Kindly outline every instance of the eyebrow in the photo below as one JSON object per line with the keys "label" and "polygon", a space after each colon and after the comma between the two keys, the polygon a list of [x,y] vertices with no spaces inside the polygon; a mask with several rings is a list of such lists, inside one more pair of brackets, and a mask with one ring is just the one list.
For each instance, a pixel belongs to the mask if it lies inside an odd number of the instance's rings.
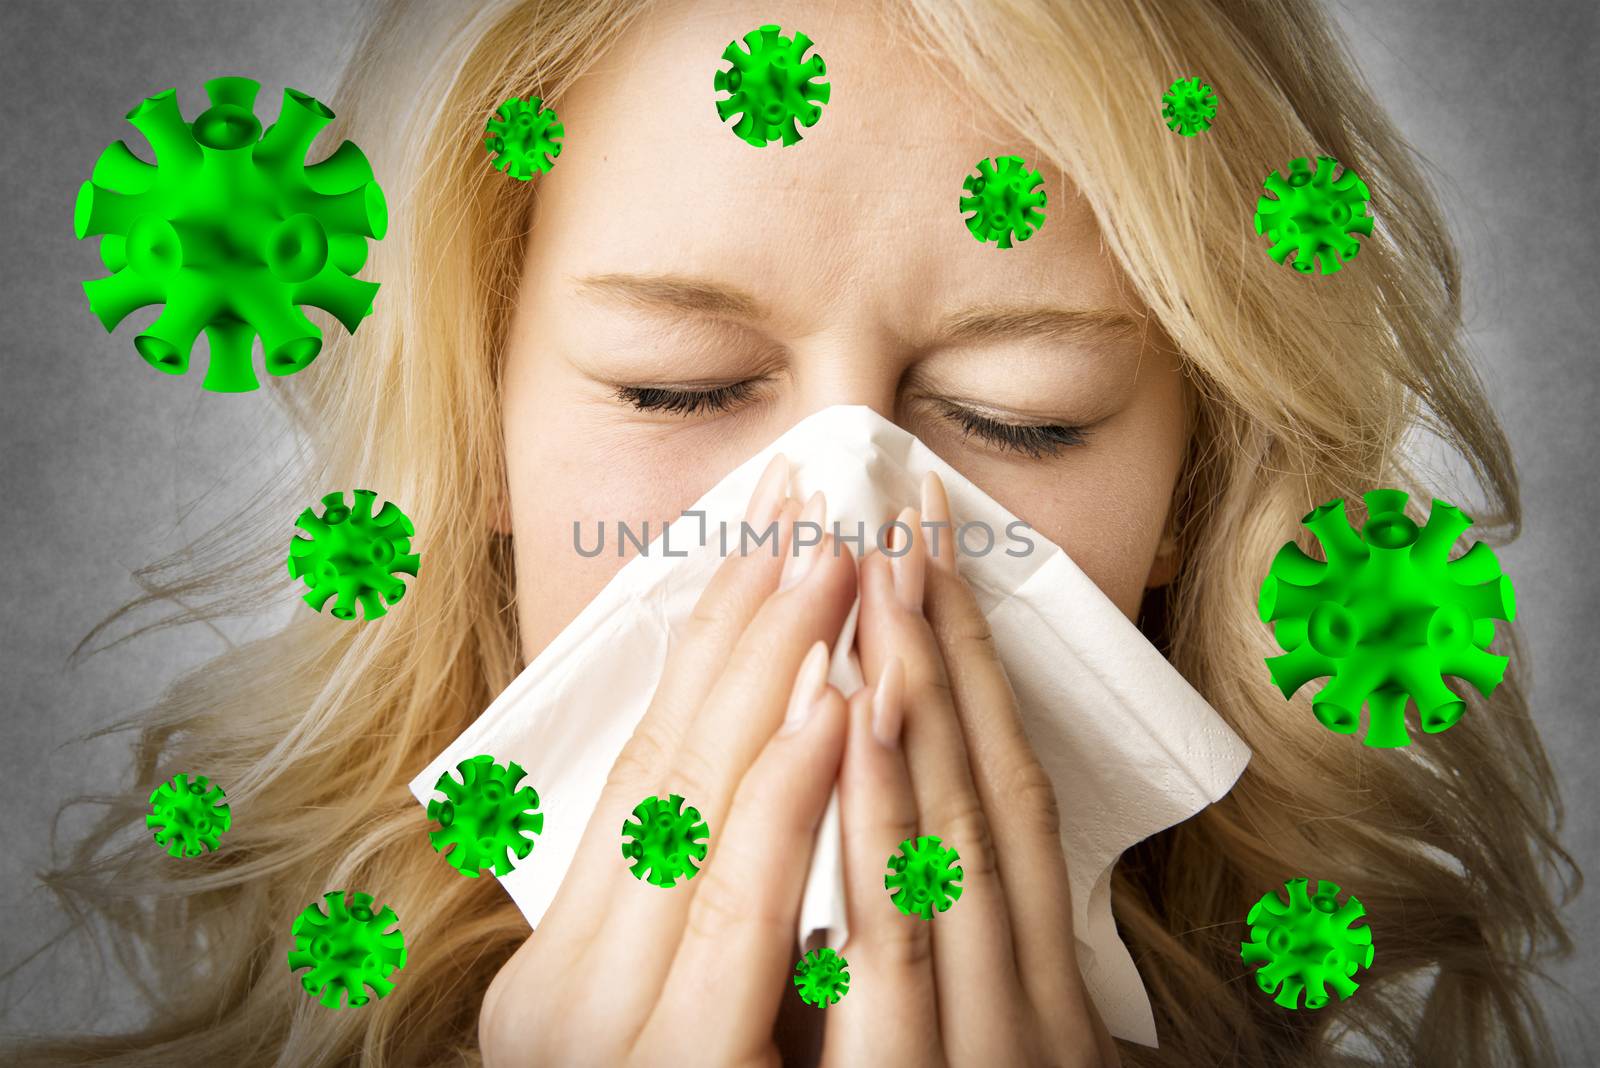
{"label": "eyebrow", "polygon": [[607,273],[576,278],[579,291],[650,309],[674,311],[755,322],[770,319],[770,312],[753,296],[735,287],[703,279],[667,274],[642,275],[619,273]]}
{"label": "eyebrow", "polygon": [[[927,343],[931,345],[967,344],[1011,340],[1051,340],[1073,342],[1128,339],[1141,331],[1139,318],[1114,308],[1061,308],[1045,306],[984,305],[967,309],[943,317]],[[734,286],[702,278],[665,274],[604,273],[575,279],[579,291],[648,309],[662,310],[756,323],[769,319],[772,313],[754,296]]]}

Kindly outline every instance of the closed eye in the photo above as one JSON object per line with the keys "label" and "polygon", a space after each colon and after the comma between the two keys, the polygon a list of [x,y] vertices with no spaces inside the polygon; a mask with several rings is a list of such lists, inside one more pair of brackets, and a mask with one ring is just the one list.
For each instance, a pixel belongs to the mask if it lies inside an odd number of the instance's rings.
{"label": "closed eye", "polygon": [[619,386],[614,390],[617,398],[641,411],[655,411],[685,415],[726,411],[753,395],[759,380],[747,380],[700,390],[669,389],[660,387]]}
{"label": "closed eye", "polygon": [[1083,445],[1088,438],[1084,427],[1056,424],[1023,424],[1003,422],[946,401],[938,401],[942,416],[960,427],[964,437],[976,436],[1003,452],[1012,451],[1025,454],[1036,459],[1055,456],[1068,448]]}
{"label": "closed eye", "polygon": [[[1066,449],[1085,444],[1088,435],[1084,427],[1059,424],[1024,424],[1004,422],[947,401],[938,401],[942,416],[960,427],[964,437],[975,436],[1001,452],[1016,452],[1037,459],[1056,456]],[[623,385],[615,387],[615,397],[641,411],[660,412],[685,416],[730,410],[753,396],[762,380],[753,379],[702,389],[672,389],[661,387]]]}

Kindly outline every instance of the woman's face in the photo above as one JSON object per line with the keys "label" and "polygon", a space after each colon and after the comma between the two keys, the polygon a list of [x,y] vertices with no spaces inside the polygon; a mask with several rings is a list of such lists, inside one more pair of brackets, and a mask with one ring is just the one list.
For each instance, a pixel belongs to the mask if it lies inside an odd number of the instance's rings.
{"label": "woman's face", "polygon": [[[906,37],[860,5],[788,4],[784,32],[805,31],[827,63],[833,98],[796,146],[751,147],[718,120],[712,79],[726,45],[757,26],[735,3],[705,3],[640,20],[596,68],[554,104],[567,131],[557,166],[532,182],[539,206],[511,332],[504,388],[509,505],[523,650],[531,660],[625,562],[610,551],[585,559],[572,545],[575,520],[592,546],[594,524],[662,527],[729,472],[805,416],[835,404],[865,404],[909,430],[953,467],[1067,553],[1130,618],[1146,587],[1170,578],[1169,504],[1187,440],[1187,396],[1174,352],[1155,332],[1141,338],[1141,309],[1101,245],[1093,215],[1059,173],[929,60],[912,58]],[[981,158],[1018,153],[1045,177],[1047,223],[1009,251],[974,241],[957,209],[963,181]]]}

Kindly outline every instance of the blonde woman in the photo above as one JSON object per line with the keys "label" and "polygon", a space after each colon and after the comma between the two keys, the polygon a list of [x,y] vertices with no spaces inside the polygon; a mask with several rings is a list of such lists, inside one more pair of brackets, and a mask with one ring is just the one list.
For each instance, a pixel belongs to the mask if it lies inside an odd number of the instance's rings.
{"label": "blonde woman", "polygon": [[[1456,257],[1417,167],[1312,4],[1234,0],[933,0],[752,9],[736,3],[483,2],[379,7],[332,106],[388,190],[393,224],[362,275],[382,283],[376,314],[300,374],[275,383],[313,462],[227,532],[145,575],[152,593],[203,617],[293,598],[282,570],[286,519],[331,487],[372,486],[414,518],[424,567],[401,605],[378,624],[348,624],[310,613],[180,680],[148,715],[133,788],[49,884],[112,941],[156,1002],[144,1031],[35,1046],[30,1062],[138,1064],[936,1064],[1321,1065],[1364,1052],[1387,1064],[1549,1064],[1549,1040],[1528,984],[1534,949],[1566,940],[1543,874],[1567,861],[1554,836],[1555,791],[1516,673],[1453,730],[1389,751],[1330,734],[1269,684],[1254,596],[1272,554],[1315,504],[1385,485],[1441,493],[1468,509],[1482,538],[1515,532],[1519,499],[1506,442],[1461,348]],[[1123,857],[1113,883],[1113,908],[1156,1009],[1160,1049],[1110,1042],[1085,995],[1076,964],[1052,792],[1030,751],[966,587],[948,556],[919,538],[892,568],[882,556],[729,557],[611,781],[612,800],[662,778],[691,786],[722,833],[706,873],[673,895],[625,895],[606,805],[537,933],[490,879],[464,880],[430,850],[423,813],[405,786],[598,591],[621,561],[572,552],[571,523],[610,516],[669,518],[805,414],[836,403],[870,405],[905,427],[1071,557],[1158,644],[1255,752],[1229,797]],[[840,781],[851,895],[867,893],[895,839],[921,822],[960,826],[971,896],[934,926],[860,922],[846,948],[854,989],[826,1014],[779,1018],[803,871],[795,860],[835,778]],[[1360,889],[1380,950],[1356,997],[1315,1012],[1285,1012],[1255,989],[1238,957],[1243,917],[1258,896],[1300,874]],[[716,120],[710,76],[727,41],[778,19],[819,42],[834,98],[798,147],[752,150]],[[1372,188],[1379,227],[1342,274],[1307,278],[1270,261],[1248,218],[1265,173],[1316,153],[1337,156]],[[368,888],[402,917],[409,958],[390,996],[335,1013],[303,995],[285,965],[291,918],[328,889]],[[1049,220],[1026,244],[1004,252],[971,239],[954,204],[975,160],[1012,152],[1044,170]],[[191,768],[228,785],[237,820],[219,852],[174,864],[142,838],[143,799],[157,781]],[[553,172],[523,184],[490,169],[480,141],[485,117],[505,98],[537,94],[559,108],[567,144]],[[1225,113],[1203,137],[1176,137],[1155,116],[1162,87],[1194,72],[1219,89]],[[859,589],[865,689],[842,695],[823,684],[816,655]],[[1466,461],[1476,486],[1421,486],[1400,446],[1423,425]],[[826,500],[786,500],[778,464],[750,504],[752,518],[826,518]],[[937,520],[944,498],[933,481],[905,518]]]}

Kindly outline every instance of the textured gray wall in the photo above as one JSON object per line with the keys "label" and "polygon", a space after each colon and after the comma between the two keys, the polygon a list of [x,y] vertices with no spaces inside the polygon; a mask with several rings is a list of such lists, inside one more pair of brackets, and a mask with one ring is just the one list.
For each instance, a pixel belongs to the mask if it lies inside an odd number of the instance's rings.
{"label": "textured gray wall", "polygon": [[[0,578],[0,731],[0,969],[47,934],[56,923],[31,874],[45,863],[49,822],[58,798],[118,785],[125,766],[126,734],[80,745],[66,743],[141,706],[179,671],[216,651],[220,637],[197,632],[161,637],[65,671],[65,656],[90,626],[136,591],[127,574],[210,524],[281,459],[277,430],[259,396],[200,395],[193,378],[175,382],[137,369],[126,324],[112,343],[85,308],[78,283],[99,271],[90,243],[71,240],[71,201],[103,145],[131,133],[119,116],[151,91],[175,85],[192,115],[203,79],[227,72],[261,79],[267,115],[286,84],[325,97],[350,36],[350,5],[299,0],[117,4],[9,0],[0,9],[0,193],[7,249],[1,260],[0,495],[0,541],[8,556]],[[1566,840],[1586,869],[1600,864],[1600,815],[1591,776],[1600,745],[1584,671],[1595,654],[1596,554],[1586,534],[1596,526],[1600,364],[1590,332],[1600,297],[1592,258],[1600,236],[1592,195],[1600,176],[1600,7],[1591,0],[1551,0],[1514,6],[1490,0],[1343,0],[1335,5],[1359,60],[1409,137],[1436,167],[1466,255],[1468,315],[1486,377],[1517,448],[1527,504],[1526,534],[1502,556],[1515,581],[1536,669],[1536,714],[1562,779],[1569,812]],[[1591,1063],[1600,1047],[1580,1006],[1600,1001],[1600,917],[1590,893],[1568,911],[1580,950],[1550,971],[1572,994],[1549,1002],[1570,1064]],[[86,961],[42,971],[3,992],[13,1026],[67,1025],[84,1009],[73,975]],[[99,1007],[105,1027],[126,1019],[127,1009],[115,1003]]]}

